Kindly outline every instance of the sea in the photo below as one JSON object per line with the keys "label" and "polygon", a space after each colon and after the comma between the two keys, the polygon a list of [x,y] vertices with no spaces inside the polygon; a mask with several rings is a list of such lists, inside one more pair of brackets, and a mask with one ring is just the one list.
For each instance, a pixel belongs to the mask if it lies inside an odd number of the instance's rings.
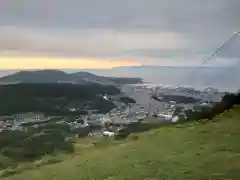
{"label": "sea", "polygon": [[200,90],[207,88],[214,88],[226,92],[237,92],[240,88],[240,67],[205,67],[201,68],[193,67],[131,67],[121,67],[123,68],[118,68],[99,70],[89,70],[87,71],[101,76],[122,77],[138,77],[143,79],[145,85],[150,86],[162,86],[175,87],[177,86],[194,88]]}

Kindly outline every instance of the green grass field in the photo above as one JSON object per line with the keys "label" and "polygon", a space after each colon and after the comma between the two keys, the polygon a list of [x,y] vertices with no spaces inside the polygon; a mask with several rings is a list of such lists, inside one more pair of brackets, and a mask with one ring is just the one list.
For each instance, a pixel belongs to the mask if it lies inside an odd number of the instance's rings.
{"label": "green grass field", "polygon": [[62,162],[55,164],[30,169],[18,174],[1,179],[12,180],[109,180],[202,180],[240,180],[240,108],[235,108],[218,116],[211,122],[199,124],[194,122],[176,125],[166,126],[143,133],[135,134],[138,138],[128,138],[127,140],[114,142],[102,142],[98,144],[91,142],[97,140],[87,139],[80,140],[76,147],[76,153],[70,156],[66,156]]}

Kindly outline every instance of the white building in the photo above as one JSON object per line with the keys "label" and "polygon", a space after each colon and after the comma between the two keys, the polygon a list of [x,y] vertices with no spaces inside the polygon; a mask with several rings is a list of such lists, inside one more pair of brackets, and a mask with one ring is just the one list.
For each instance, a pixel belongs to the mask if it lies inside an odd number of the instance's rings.
{"label": "white building", "polygon": [[159,117],[165,118],[163,119],[168,121],[171,120],[172,120],[173,115],[169,114],[164,114],[160,113],[156,115]]}
{"label": "white building", "polygon": [[69,108],[69,111],[72,112],[76,112],[76,108]]}
{"label": "white building", "polygon": [[109,98],[107,94],[104,94],[103,97],[104,100],[109,100]]}

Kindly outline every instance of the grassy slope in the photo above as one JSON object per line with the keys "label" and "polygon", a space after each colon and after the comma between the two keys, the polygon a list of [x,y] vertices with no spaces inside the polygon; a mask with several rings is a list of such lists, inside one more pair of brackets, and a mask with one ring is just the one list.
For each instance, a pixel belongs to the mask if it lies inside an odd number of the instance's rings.
{"label": "grassy slope", "polygon": [[236,180],[240,179],[240,108],[236,108],[228,112],[226,112],[209,123],[203,124],[190,123],[173,126],[164,127],[147,132],[138,134],[139,139],[135,141],[125,141],[118,144],[97,148],[92,146],[86,147],[80,147],[74,156],[60,163],[26,171],[24,173],[5,178],[9,180],[22,180],[26,179],[37,180],[92,180],[96,179],[121,180],[154,180],[163,179],[186,180],[190,179],[199,180],[209,179],[216,180],[231,179]]}

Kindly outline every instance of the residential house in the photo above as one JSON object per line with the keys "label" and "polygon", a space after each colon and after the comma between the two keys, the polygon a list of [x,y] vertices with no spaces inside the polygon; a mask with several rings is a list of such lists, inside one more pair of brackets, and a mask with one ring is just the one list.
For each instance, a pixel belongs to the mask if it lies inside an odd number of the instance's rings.
{"label": "residential house", "polygon": [[44,114],[40,113],[33,113],[29,112],[31,113],[23,113],[14,115],[14,119],[15,123],[23,123],[34,122],[46,120],[46,117],[45,119]]}

